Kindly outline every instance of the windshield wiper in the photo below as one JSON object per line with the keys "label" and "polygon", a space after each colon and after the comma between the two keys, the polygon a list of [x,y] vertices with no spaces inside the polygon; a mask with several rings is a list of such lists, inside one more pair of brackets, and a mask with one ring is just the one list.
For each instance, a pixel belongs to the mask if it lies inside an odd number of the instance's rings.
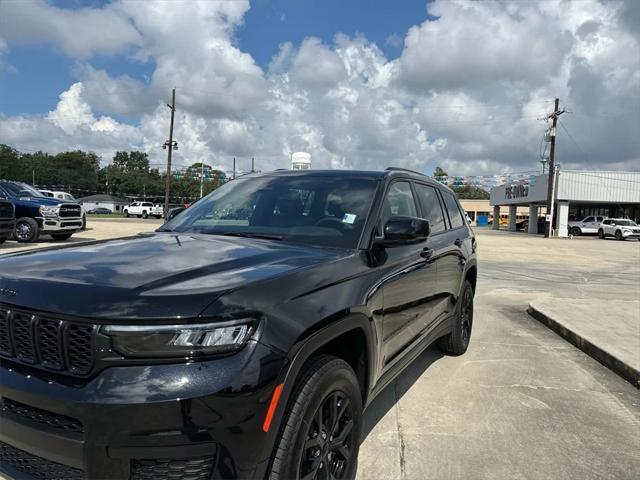
{"label": "windshield wiper", "polygon": [[258,233],[236,232],[225,232],[220,234],[226,236],[231,236],[249,238],[254,238],[263,239],[283,241],[283,237],[278,235],[262,234]]}

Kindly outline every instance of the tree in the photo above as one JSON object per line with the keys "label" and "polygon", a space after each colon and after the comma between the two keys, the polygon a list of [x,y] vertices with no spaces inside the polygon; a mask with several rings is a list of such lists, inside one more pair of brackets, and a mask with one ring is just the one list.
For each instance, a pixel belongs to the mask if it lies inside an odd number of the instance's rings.
{"label": "tree", "polygon": [[113,158],[113,165],[122,171],[127,173],[138,172],[149,172],[149,163],[148,154],[144,152],[136,151],[127,152],[123,151],[117,151]]}
{"label": "tree", "polygon": [[437,166],[433,174],[434,177],[441,177],[448,176],[447,172],[439,166]]}

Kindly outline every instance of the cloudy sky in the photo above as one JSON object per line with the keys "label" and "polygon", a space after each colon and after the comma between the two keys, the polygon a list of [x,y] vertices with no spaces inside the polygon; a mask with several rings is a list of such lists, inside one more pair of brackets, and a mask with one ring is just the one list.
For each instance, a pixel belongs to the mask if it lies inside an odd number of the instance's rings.
{"label": "cloudy sky", "polygon": [[116,150],[143,149],[158,167],[166,160],[161,146],[168,136],[170,89],[177,88],[176,137],[180,146],[175,159],[179,166],[203,160],[228,171],[235,155],[241,168],[248,168],[253,155],[259,169],[288,168],[291,151],[310,151],[314,167],[379,169],[394,164],[430,173],[439,164],[451,174],[468,175],[538,170],[545,122],[539,119],[552,110],[554,96],[570,112],[561,116],[556,160],[565,168],[588,168],[602,170],[640,170],[640,2],[631,0],[529,1],[303,0],[150,1],[130,0],[0,0],[0,140],[23,151],[84,149],[95,151],[108,163]]}

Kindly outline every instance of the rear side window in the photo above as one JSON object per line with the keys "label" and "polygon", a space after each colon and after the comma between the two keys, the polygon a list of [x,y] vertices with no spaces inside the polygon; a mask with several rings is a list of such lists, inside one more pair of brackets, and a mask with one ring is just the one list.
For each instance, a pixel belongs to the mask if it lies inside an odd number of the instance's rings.
{"label": "rear side window", "polygon": [[445,205],[450,221],[452,229],[461,228],[465,223],[455,197],[450,193],[442,190],[442,195]]}
{"label": "rear side window", "polygon": [[437,233],[445,230],[445,221],[440,201],[435,188],[421,184],[415,184],[418,197],[421,205],[424,218],[429,221],[430,233]]}

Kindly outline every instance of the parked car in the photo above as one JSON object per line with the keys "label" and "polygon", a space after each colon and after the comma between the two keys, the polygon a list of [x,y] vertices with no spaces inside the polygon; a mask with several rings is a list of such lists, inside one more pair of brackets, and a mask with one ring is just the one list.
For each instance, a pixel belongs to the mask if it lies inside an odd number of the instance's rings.
{"label": "parked car", "polygon": [[598,234],[599,238],[603,239],[610,236],[614,237],[618,240],[635,239],[640,239],[640,226],[631,220],[618,218],[608,218],[603,221],[598,230]]}
{"label": "parked car", "polygon": [[433,341],[447,354],[462,355],[470,344],[477,273],[476,240],[451,189],[421,174],[393,168],[383,172],[335,171],[283,171],[245,176],[225,184],[160,227],[157,232],[130,240],[124,249],[121,239],[0,259],[0,288],[14,293],[0,300],[0,327],[9,341],[0,343],[0,387],[4,403],[2,439],[10,453],[4,465],[21,470],[28,460],[44,473],[55,467],[56,478],[248,478],[263,479],[324,478],[354,479],[356,471],[363,409]]}
{"label": "parked car", "polygon": [[8,239],[13,235],[15,224],[15,209],[13,205],[10,201],[0,198],[0,244],[4,243]]}
{"label": "parked car", "polygon": [[82,230],[86,230],[86,209],[74,196],[69,193],[61,191],[39,190],[44,196],[51,198],[55,198],[63,201],[77,203],[80,205],[82,213]]}
{"label": "parked car", "polygon": [[163,217],[164,213],[164,207],[160,205],[155,205],[151,202],[134,202],[129,205],[123,208],[123,216],[127,218],[133,215],[139,218],[147,218],[150,216],[152,216],[159,219]]}
{"label": "parked car", "polygon": [[[546,221],[544,216],[539,216],[537,222],[537,234],[544,234],[545,230],[545,225]],[[516,228],[523,231],[528,232],[529,220],[528,218],[516,223]]]}
{"label": "parked car", "polygon": [[107,208],[103,207],[98,207],[88,211],[87,213],[95,215],[100,215],[111,214],[114,212],[113,211]]}
{"label": "parked car", "polygon": [[587,216],[580,220],[576,221],[568,221],[568,233],[574,236],[579,236],[585,234],[597,234],[600,226],[604,219],[604,217],[600,216]]}
{"label": "parked car", "polygon": [[79,204],[46,197],[33,187],[24,183],[5,180],[0,180],[0,197],[9,199],[15,207],[15,224],[14,237],[18,242],[27,243],[37,241],[40,234],[48,234],[56,240],[66,240],[82,228],[82,212]]}

